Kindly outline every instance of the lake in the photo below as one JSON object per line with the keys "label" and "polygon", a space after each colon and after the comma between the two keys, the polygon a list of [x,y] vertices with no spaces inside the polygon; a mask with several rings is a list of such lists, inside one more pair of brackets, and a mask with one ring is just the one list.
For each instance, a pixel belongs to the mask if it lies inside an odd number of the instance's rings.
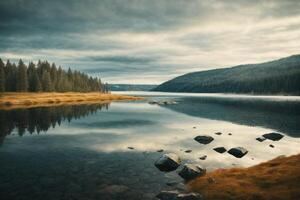
{"label": "lake", "polygon": [[[82,200],[103,199],[155,199],[155,194],[164,189],[184,189],[183,180],[178,176],[176,171],[167,173],[161,172],[154,166],[154,162],[164,153],[173,152],[179,155],[184,163],[198,163],[210,170],[219,168],[242,167],[248,167],[274,158],[281,155],[291,155],[300,153],[300,97],[282,96],[263,96],[208,94],[187,94],[148,92],[124,92],[128,94],[142,96],[147,98],[141,101],[121,102],[114,102],[107,104],[78,105],[11,110],[0,110],[0,199],[6,200],[59,199],[78,199]],[[214,147],[223,147],[227,149],[240,146],[245,148],[250,152],[242,158],[236,158],[227,153],[221,154],[214,151]],[[259,143],[256,138],[268,132],[278,132],[284,135],[283,139],[276,141],[267,140]],[[207,145],[200,144],[193,139],[198,135],[211,135],[215,140]],[[175,102],[171,104],[148,104],[152,100]],[[206,161],[198,158],[204,155],[208,155]],[[215,135],[219,131],[222,135]],[[269,147],[271,143],[275,148]],[[163,152],[157,151],[163,148]],[[193,150],[189,153],[184,151]]]}

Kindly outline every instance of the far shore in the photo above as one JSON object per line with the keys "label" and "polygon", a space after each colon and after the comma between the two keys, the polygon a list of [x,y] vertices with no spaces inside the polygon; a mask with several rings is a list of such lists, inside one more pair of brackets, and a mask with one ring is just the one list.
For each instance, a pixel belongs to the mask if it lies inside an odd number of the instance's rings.
{"label": "far shore", "polygon": [[107,93],[93,92],[88,93],[72,92],[59,93],[55,92],[30,93],[28,92],[24,93],[14,92],[6,92],[0,94],[0,109],[5,110],[20,108],[43,107],[62,105],[69,104],[67,105],[80,104],[105,103],[108,103],[112,101],[139,100],[144,99],[140,97],[124,95]]}

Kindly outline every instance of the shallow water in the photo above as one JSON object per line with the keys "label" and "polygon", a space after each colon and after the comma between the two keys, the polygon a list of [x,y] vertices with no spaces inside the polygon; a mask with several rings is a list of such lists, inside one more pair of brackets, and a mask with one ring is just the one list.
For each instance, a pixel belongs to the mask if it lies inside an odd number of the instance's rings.
{"label": "shallow water", "polygon": [[[0,111],[0,136],[1,140],[0,153],[0,199],[152,199],[161,189],[185,188],[176,172],[164,173],[155,168],[154,161],[166,152],[175,152],[182,158],[184,163],[199,163],[210,170],[235,166],[248,167],[281,155],[289,155],[300,153],[300,97],[285,97],[208,94],[191,94],[132,92],[128,94],[146,96],[146,100],[131,102],[114,102],[108,105],[92,105],[66,106],[5,111]],[[250,152],[241,159],[235,158],[227,153],[219,154],[212,149],[223,145],[227,149],[239,146],[245,147]],[[266,133],[275,131],[284,134],[284,138],[276,142],[268,140],[260,143],[254,139]],[[216,139],[208,145],[201,145],[192,139],[201,134],[211,135]],[[165,100],[178,102],[171,105],[151,105],[147,102],[151,100]],[[207,155],[207,159],[203,161],[198,158],[203,155]],[[166,183],[178,182],[170,187]],[[165,149],[162,153],[156,151],[160,149]],[[222,132],[222,135],[216,135],[215,132]],[[184,150],[193,150],[185,154]],[[274,149],[268,146],[274,144]],[[134,147],[133,151],[127,147]]]}

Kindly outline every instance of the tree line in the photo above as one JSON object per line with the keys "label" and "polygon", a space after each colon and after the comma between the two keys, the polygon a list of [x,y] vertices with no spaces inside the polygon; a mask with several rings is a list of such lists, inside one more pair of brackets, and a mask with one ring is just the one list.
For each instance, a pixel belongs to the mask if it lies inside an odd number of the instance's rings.
{"label": "tree line", "polygon": [[0,92],[67,92],[71,91],[76,92],[94,92],[96,91],[105,93],[108,92],[107,84],[103,84],[100,79],[96,77],[94,78],[86,74],[79,71],[73,71],[69,68],[67,71],[62,69],[61,66],[57,67],[55,63],[50,64],[48,61],[41,61],[39,60],[37,64],[29,61],[28,67],[20,58],[18,64],[13,63],[7,60],[6,65],[0,58]]}

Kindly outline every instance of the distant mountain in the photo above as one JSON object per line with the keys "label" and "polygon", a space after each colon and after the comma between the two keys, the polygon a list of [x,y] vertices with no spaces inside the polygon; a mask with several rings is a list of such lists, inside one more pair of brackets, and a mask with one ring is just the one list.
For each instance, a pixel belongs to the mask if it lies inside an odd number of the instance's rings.
{"label": "distant mountain", "polygon": [[212,70],[195,72],[186,74],[165,82],[153,89],[153,91],[178,92],[212,93],[243,93],[266,94],[287,94],[300,95],[300,54],[273,61],[257,64],[253,64],[241,65],[229,68],[216,69]]}
{"label": "distant mountain", "polygon": [[149,91],[155,88],[156,87],[158,86],[156,85],[140,84],[109,84],[108,87],[110,91]]}

